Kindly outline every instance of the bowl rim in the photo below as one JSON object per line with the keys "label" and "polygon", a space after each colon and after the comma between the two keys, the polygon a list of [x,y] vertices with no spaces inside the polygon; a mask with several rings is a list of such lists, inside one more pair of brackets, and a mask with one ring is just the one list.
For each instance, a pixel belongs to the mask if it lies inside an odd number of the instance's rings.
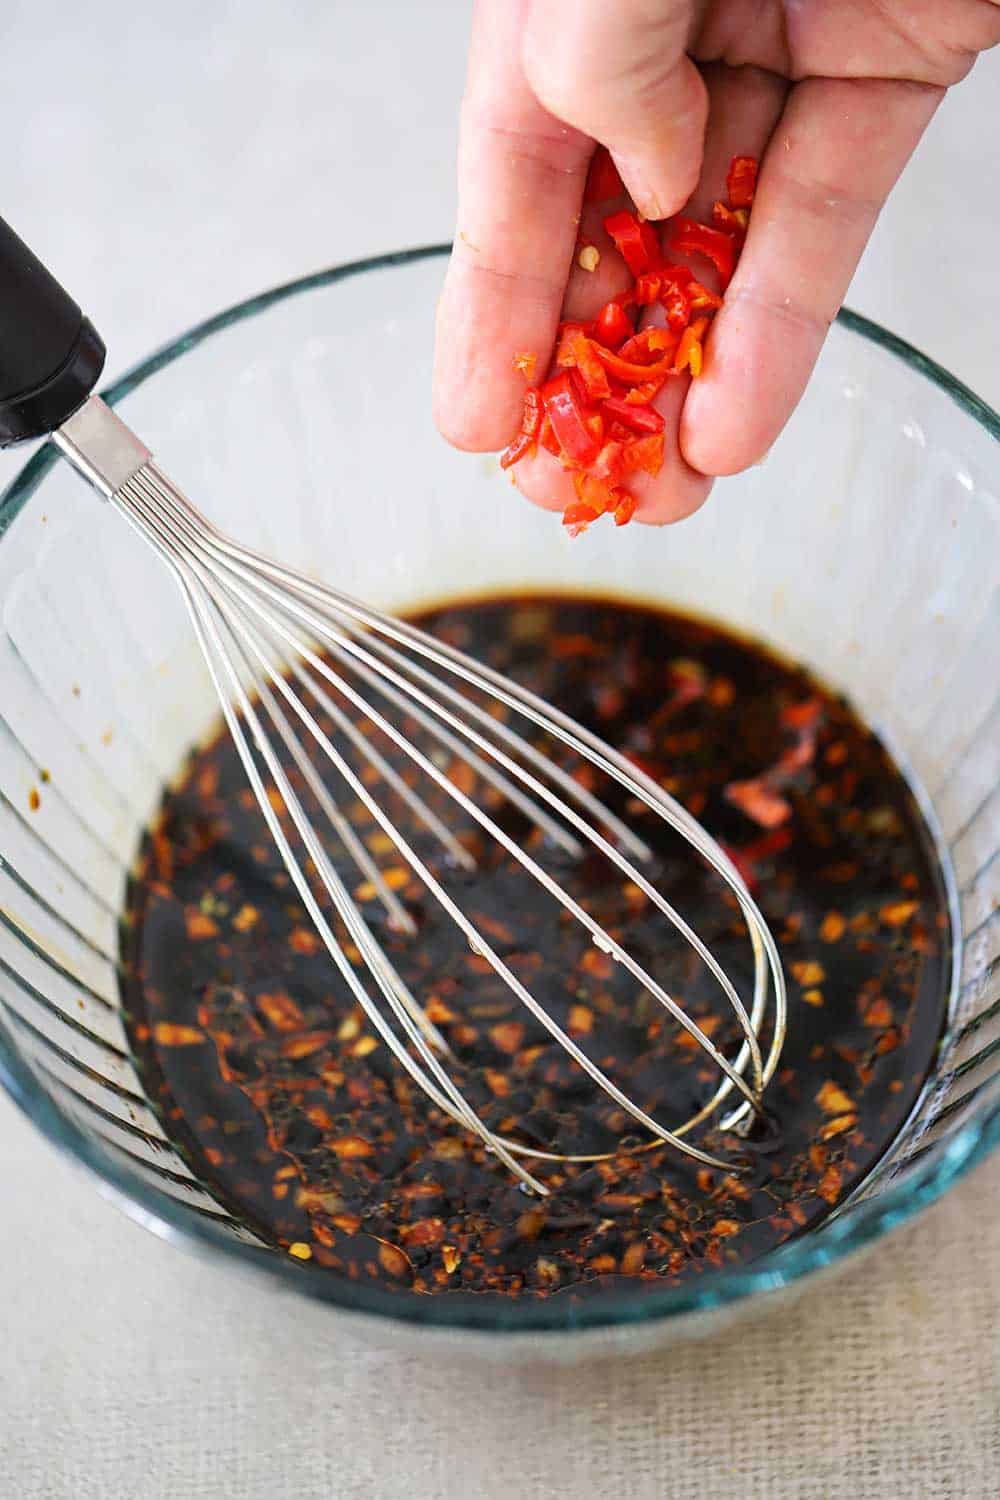
{"label": "bowl rim", "polygon": [[[477,1330],[500,1334],[565,1334],[577,1330],[644,1325],[691,1317],[795,1284],[811,1272],[839,1263],[931,1204],[1000,1144],[1000,1088],[937,1154],[914,1164],[904,1178],[852,1206],[850,1214],[827,1221],[821,1236],[793,1239],[746,1266],[719,1270],[688,1286],[656,1288],[645,1282],[642,1294],[619,1290],[579,1302],[557,1296],[539,1301],[409,1296],[324,1274],[319,1269],[246,1243],[156,1191],[135,1172],[115,1160],[53,1102],[20,1053],[8,1024],[0,1011],[0,1083],[43,1135],[97,1178],[98,1188],[130,1217],[160,1237],[208,1253],[215,1250],[278,1285],[355,1314],[445,1330]],[[195,325],[132,367],[100,393],[111,406],[205,340],[292,297],[370,272],[402,267],[450,254],[450,243],[437,243],[363,258],[298,277],[240,301]],[[995,440],[1000,443],[1000,415],[946,369],[904,339],[846,307],[835,319],[841,328],[885,350],[941,390]],[[60,455],[51,441],[40,446],[0,496],[0,540]]]}

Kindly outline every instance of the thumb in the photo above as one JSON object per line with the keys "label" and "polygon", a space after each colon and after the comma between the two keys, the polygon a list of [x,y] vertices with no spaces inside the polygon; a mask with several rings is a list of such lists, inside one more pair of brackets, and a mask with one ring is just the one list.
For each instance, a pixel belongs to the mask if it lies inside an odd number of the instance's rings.
{"label": "thumb", "polygon": [[684,0],[581,0],[530,0],[523,35],[522,67],[536,97],[551,114],[608,147],[638,210],[647,218],[662,219],[679,210],[698,185],[708,105],[706,85],[685,51],[692,6]]}

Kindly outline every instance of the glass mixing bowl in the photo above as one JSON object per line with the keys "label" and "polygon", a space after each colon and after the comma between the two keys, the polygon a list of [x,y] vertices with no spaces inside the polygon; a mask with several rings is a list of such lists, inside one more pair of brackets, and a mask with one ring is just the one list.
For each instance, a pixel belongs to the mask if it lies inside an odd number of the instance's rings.
{"label": "glass mixing bowl", "polygon": [[633,596],[708,615],[804,661],[848,696],[892,746],[920,795],[947,871],[956,933],[949,1020],[931,1078],[900,1140],[859,1193],[818,1229],[748,1266],[701,1277],[696,1286],[613,1293],[575,1305],[562,1298],[458,1309],[448,1298],[407,1298],[325,1275],[251,1241],[173,1149],[133,1066],[119,1008],[118,927],[127,876],[145,822],[188,747],[214,724],[216,706],[175,586],[139,538],[44,447],[0,501],[0,1078],[42,1132],[91,1169],[100,1188],[156,1233],[257,1272],[257,1288],[290,1288],[361,1326],[399,1338],[408,1324],[422,1342],[508,1350],[520,1343],[570,1354],[604,1344],[636,1349],[767,1304],[868,1244],[939,1196],[1000,1138],[999,714],[996,693],[1000,612],[1000,419],[950,376],[891,335],[850,313],[840,314],[802,407],[764,465],[721,485],[701,514],[668,531],[600,527],[577,543],[514,494],[492,458],[453,453],[433,431],[429,406],[432,322],[446,248],[433,247],[365,261],[294,282],[216,316],[140,366],[107,393],[173,477],[216,523],[248,542],[390,611],[475,592],[560,588]]}

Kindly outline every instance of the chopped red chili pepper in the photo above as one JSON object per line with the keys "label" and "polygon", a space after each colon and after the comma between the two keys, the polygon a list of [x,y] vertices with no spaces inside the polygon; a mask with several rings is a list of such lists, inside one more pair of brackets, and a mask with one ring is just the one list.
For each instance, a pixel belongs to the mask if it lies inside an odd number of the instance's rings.
{"label": "chopped red chili pepper", "polygon": [[583,384],[585,396],[588,401],[600,401],[611,393],[607,375],[594,350],[594,343],[578,327],[571,327],[561,338],[555,355],[556,363],[564,368],[576,368]]}
{"label": "chopped red chili pepper", "polygon": [[596,346],[602,363],[610,375],[628,385],[663,379],[674,372],[672,349],[665,358],[646,364],[628,361],[611,351]]}
{"label": "chopped red chili pepper", "polygon": [[665,314],[668,327],[681,332],[689,323],[691,311],[691,298],[687,289],[671,281],[663,289],[659,298]]}
{"label": "chopped red chili pepper", "polygon": [[668,235],[668,243],[671,250],[687,254],[699,254],[708,258],[715,265],[724,286],[728,284],[735,267],[737,245],[733,236],[720,230],[704,225],[684,216],[678,216],[673,222]]}
{"label": "chopped red chili pepper", "polygon": [[563,512],[562,523],[570,535],[574,537],[581,535],[594,520],[598,519],[598,512],[589,505],[581,501],[576,501],[567,505]]}
{"label": "chopped red chili pepper", "polygon": [[621,498],[613,513],[614,524],[619,527],[628,523],[632,518],[637,507],[637,498],[630,492],[624,489],[619,491]]}
{"label": "chopped red chili pepper", "polygon": [[723,300],[721,296],[712,292],[697,281],[692,281],[687,288],[692,311],[699,311],[705,309],[716,310],[722,306]]}
{"label": "chopped red chili pepper", "polygon": [[[722,297],[697,280],[688,266],[669,263],[663,259],[656,228],[624,209],[603,221],[634,278],[631,288],[608,301],[594,322],[560,322],[554,365],[558,372],[540,388],[527,391],[521,432],[500,458],[506,469],[541,445],[571,473],[577,498],[565,509],[563,521],[571,535],[578,535],[602,514],[613,513],[616,526],[629,522],[638,501],[620,482],[625,475],[639,470],[655,476],[663,466],[665,445],[665,419],[651,404],[667,380],[686,372],[696,378],[701,374],[704,338],[710,318],[722,304]],[[683,255],[700,254],[712,261],[724,287],[730,279],[744,238],[756,181],[756,162],[751,158],[734,158],[727,179],[728,203],[717,202],[713,211],[715,227],[680,216],[668,228],[669,247]],[[623,187],[612,162],[603,148],[595,152],[586,190],[587,202],[617,195]],[[666,326],[652,326],[635,333],[627,308],[662,306]],[[518,354],[514,365],[531,380],[535,366],[534,356]]]}
{"label": "chopped red chili pepper", "polygon": [[641,470],[655,477],[662,467],[664,456],[664,434],[662,430],[658,432],[635,438],[626,445],[624,454],[627,471]]}
{"label": "chopped red chili pepper", "polygon": [[645,364],[653,364],[663,353],[672,352],[676,349],[678,337],[676,333],[658,326],[652,326],[635,335],[619,348],[617,353],[620,358],[632,363]]}
{"label": "chopped red chili pepper", "polygon": [[604,228],[612,238],[633,276],[638,277],[653,267],[661,259],[659,241],[656,231],[648,221],[641,221],[631,212],[622,210],[604,219]]}
{"label": "chopped red chili pepper", "polygon": [[514,369],[522,373],[530,383],[534,378],[537,362],[537,355],[533,353],[516,353],[513,358]]}
{"label": "chopped red chili pepper", "polygon": [[605,305],[597,320],[595,337],[605,348],[616,349],[633,334],[632,324],[622,305],[615,299]]}
{"label": "chopped red chili pepper", "polygon": [[606,417],[613,416],[635,431],[643,433],[655,433],[663,431],[665,425],[663,416],[651,406],[631,403],[624,397],[611,396],[602,403],[602,411]]}
{"label": "chopped red chili pepper", "polygon": [[613,439],[605,442],[597,456],[587,470],[587,477],[614,483],[621,479],[625,471],[625,449],[621,440]]}
{"label": "chopped red chili pepper", "polygon": [[688,368],[694,378],[701,374],[702,352],[701,340],[707,327],[708,320],[702,317],[697,319],[685,331],[679,343],[674,365],[675,370],[680,371]]}
{"label": "chopped red chili pepper", "polygon": [[647,405],[653,401],[665,382],[665,377],[645,381],[626,391],[623,400],[630,405]]}
{"label": "chopped red chili pepper", "polygon": [[565,456],[586,468],[600,452],[600,440],[588,425],[586,411],[569,371],[550,379],[542,388],[542,399],[554,433]]}
{"label": "chopped red chili pepper", "polygon": [[544,413],[538,438],[539,445],[555,457],[561,457],[562,450],[554,433],[548,415]]}
{"label": "chopped red chili pepper", "polygon": [[534,449],[538,439],[542,416],[542,399],[537,389],[532,388],[527,391],[525,395],[521,429],[517,436],[501,455],[500,460],[501,467],[505,469],[512,466]]}
{"label": "chopped red chili pepper", "polygon": [[746,231],[746,225],[740,215],[746,211],[734,211],[718,200],[713,204],[712,214],[713,224],[722,231],[733,235],[738,245],[742,244]]}
{"label": "chopped red chili pepper", "polygon": [[755,158],[744,156],[733,157],[727,177],[727,195],[730,207],[734,209],[751,207],[754,199],[758,172],[758,164]]}

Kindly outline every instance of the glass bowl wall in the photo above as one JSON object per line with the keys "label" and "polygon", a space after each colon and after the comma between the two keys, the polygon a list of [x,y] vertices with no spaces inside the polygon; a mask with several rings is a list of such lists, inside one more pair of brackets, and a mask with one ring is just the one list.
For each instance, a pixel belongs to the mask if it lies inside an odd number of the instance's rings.
{"label": "glass bowl wall", "polygon": [[407,1322],[446,1341],[511,1349],[522,1335],[572,1354],[600,1340],[630,1347],[704,1328],[874,1241],[964,1173],[1000,1135],[1000,918],[997,914],[1000,722],[996,692],[1000,634],[1000,422],[966,390],[893,336],[846,312],[837,322],[802,407],[763,467],[721,484],[701,514],[670,530],[598,528],[574,544],[549,516],[519,501],[491,458],[452,453],[434,433],[429,408],[433,310],[443,270],[442,248],[398,254],[305,279],[219,315],[124,378],[111,395],[171,475],[223,529],[384,609],[399,610],[456,595],[550,588],[627,595],[705,614],[807,662],[881,730],[915,780],[950,873],[956,945],[950,1022],[933,1077],[895,1150],[852,1202],[817,1231],[748,1267],[642,1295],[457,1309],[445,1298],[403,1298],[317,1273],[261,1246],[234,1222],[172,1148],[134,1070],[120,1012],[116,932],[126,878],[144,824],[185,752],[216,720],[214,700],[174,584],[132,531],[45,448],[0,501],[0,1078],[42,1131],[92,1169],[100,1186],[155,1231],[258,1271],[257,1287],[287,1286],[396,1337]]}

